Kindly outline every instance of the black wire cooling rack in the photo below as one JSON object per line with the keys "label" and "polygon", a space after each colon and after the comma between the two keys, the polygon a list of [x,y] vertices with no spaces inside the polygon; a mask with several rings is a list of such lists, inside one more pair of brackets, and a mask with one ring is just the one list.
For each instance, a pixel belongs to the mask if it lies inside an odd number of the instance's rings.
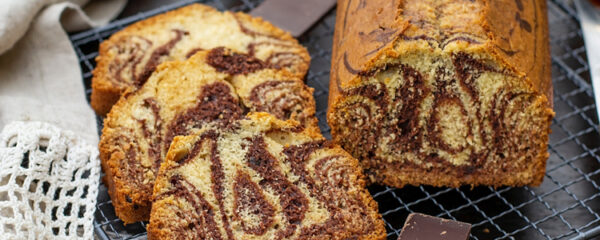
{"label": "black wire cooling rack", "polygon": [[[544,181],[540,187],[500,188],[483,187],[437,188],[423,186],[398,189],[380,186],[372,186],[368,189],[379,204],[379,210],[385,221],[389,239],[396,239],[406,217],[410,212],[420,212],[441,217],[472,223],[471,239],[590,239],[600,232],[600,156],[600,134],[584,45],[576,13],[570,0],[550,0],[548,4],[552,58],[552,72],[554,87],[554,108],[556,115],[553,121],[549,145],[550,156]],[[317,114],[322,132],[329,138],[329,129],[325,120],[327,104],[330,58],[335,16],[333,9],[299,40],[309,51],[312,57],[311,67],[307,77],[307,84],[315,89],[314,95],[317,103]],[[134,22],[196,1],[184,1],[115,21],[104,27],[75,34],[70,37],[78,56],[88,99],[91,92],[90,84],[99,43],[117,31]],[[96,236],[101,239],[142,239],[146,237],[145,229],[146,223],[141,222],[125,226],[116,216],[105,186],[101,185],[94,225]],[[247,11],[257,6],[260,0],[211,0],[202,2],[222,10]],[[97,121],[101,129],[102,118]]]}

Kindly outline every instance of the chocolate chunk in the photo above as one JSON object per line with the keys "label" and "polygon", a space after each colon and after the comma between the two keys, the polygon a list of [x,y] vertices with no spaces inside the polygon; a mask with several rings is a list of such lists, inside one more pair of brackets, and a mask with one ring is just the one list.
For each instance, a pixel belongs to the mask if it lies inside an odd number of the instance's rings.
{"label": "chocolate chunk", "polygon": [[471,227],[472,224],[440,218],[418,213],[411,213],[408,217],[400,234],[398,240],[417,240],[424,239],[463,240],[468,239]]}

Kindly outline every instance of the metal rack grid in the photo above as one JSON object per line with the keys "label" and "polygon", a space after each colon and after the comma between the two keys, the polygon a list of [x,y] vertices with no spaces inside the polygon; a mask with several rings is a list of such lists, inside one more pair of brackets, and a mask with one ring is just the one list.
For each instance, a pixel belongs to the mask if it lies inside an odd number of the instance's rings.
{"label": "metal rack grid", "polygon": [[[552,58],[552,71],[554,87],[554,108],[556,115],[553,121],[549,145],[550,156],[544,181],[540,187],[502,188],[481,187],[437,188],[423,186],[398,189],[381,186],[372,186],[368,189],[379,204],[379,209],[385,221],[389,239],[396,239],[405,219],[410,212],[418,212],[473,223],[471,239],[591,239],[595,233],[600,232],[600,152],[600,134],[584,46],[576,12],[570,0],[549,0],[548,4]],[[189,1],[176,3],[113,22],[107,26],[75,34],[70,37],[79,58],[88,99],[91,92],[90,83],[99,43],[115,32],[136,21],[194,2],[202,2],[222,10],[247,11],[257,5],[262,0],[223,0]],[[330,11],[320,22],[298,40],[307,47],[313,59],[306,83],[315,89],[314,95],[317,102],[317,114],[322,132],[329,138],[329,129],[325,120],[327,102],[330,58],[335,11]],[[125,226],[115,215],[105,188],[102,184],[99,194],[95,222],[95,235],[101,239],[136,239],[145,238],[145,222]],[[102,125],[102,119],[98,119],[100,129]]]}

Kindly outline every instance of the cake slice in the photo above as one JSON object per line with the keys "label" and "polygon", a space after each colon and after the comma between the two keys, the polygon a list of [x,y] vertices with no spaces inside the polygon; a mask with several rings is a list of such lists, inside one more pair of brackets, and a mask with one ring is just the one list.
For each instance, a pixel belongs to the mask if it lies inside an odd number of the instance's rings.
{"label": "cake slice", "polygon": [[418,0],[394,1],[383,0],[363,1],[340,0],[338,4],[332,58],[328,119],[333,139],[360,161],[371,182],[398,187],[423,184],[437,186],[483,185],[504,186],[539,185],[543,179],[548,156],[547,145],[553,111],[546,1]]}
{"label": "cake slice", "polygon": [[319,132],[309,129],[303,129],[296,121],[281,121],[266,113],[251,113],[247,117],[234,122],[228,128],[217,124],[210,124],[193,135],[175,137],[164,162],[161,166],[154,190],[154,199],[148,232],[149,239],[385,239],[386,235],[383,221],[377,210],[377,204],[365,188],[365,181],[357,161],[341,148],[326,141]]}
{"label": "cake slice", "polygon": [[[223,127],[230,126],[233,121],[244,116],[247,111],[270,111],[285,120],[290,118],[299,121],[306,128],[318,129],[315,113],[315,103],[312,97],[312,89],[306,86],[302,80],[284,70],[266,68],[268,64],[247,54],[239,54],[223,48],[218,48],[208,51],[200,51],[186,61],[177,61],[161,64],[149,79],[140,89],[126,93],[113,108],[105,120],[101,140],[99,144],[102,166],[105,173],[104,181],[108,188],[117,216],[126,223],[130,223],[149,219],[152,191],[158,169],[174,137],[180,135],[186,135],[208,123],[213,122]],[[260,95],[261,101],[254,101],[251,95],[256,91],[265,96]],[[240,98],[236,92],[251,93],[249,98]]]}
{"label": "cake slice", "polygon": [[91,102],[92,106],[98,115],[105,115],[125,91],[139,88],[144,83],[159,64],[166,61],[183,60],[189,57],[199,50],[210,49],[223,46],[256,57],[272,67],[285,69],[298,78],[303,78],[309,66],[310,58],[307,51],[289,34],[267,22],[259,18],[255,18],[243,13],[221,12],[209,6],[198,4],[193,4],[188,6],[143,20],[135,23],[114,34],[100,45],[99,54],[96,59],[97,65],[93,72]]}

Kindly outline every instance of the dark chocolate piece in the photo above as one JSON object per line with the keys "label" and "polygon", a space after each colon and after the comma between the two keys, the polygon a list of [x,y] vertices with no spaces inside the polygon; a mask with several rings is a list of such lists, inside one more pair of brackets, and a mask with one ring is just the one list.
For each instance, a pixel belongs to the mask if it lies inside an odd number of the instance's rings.
{"label": "dark chocolate piece", "polygon": [[397,240],[464,240],[468,239],[471,227],[471,224],[457,221],[440,218],[419,213],[411,213],[408,217]]}

